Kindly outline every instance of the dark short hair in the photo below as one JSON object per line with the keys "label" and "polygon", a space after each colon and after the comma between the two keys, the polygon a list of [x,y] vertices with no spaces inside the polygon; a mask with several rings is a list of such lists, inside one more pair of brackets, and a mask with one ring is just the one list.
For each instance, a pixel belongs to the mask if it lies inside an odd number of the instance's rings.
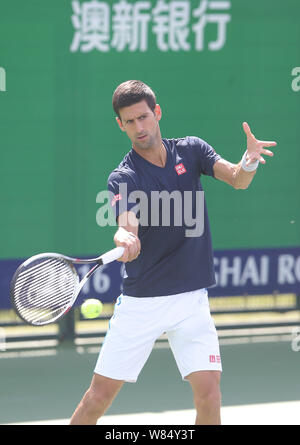
{"label": "dark short hair", "polygon": [[140,102],[144,100],[146,101],[150,109],[154,112],[156,104],[156,98],[155,94],[150,87],[141,81],[137,80],[129,80],[119,85],[114,92],[112,102],[114,111],[120,119],[120,109],[134,104]]}

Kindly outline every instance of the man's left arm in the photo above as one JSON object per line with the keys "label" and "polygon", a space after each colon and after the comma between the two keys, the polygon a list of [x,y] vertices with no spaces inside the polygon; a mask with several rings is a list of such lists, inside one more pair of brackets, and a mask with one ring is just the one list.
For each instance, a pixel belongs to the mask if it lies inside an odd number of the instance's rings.
{"label": "man's left arm", "polygon": [[248,124],[245,121],[242,126],[247,137],[247,149],[241,161],[237,164],[233,164],[223,159],[216,161],[213,168],[215,178],[225,182],[237,189],[246,189],[250,184],[256,172],[257,167],[259,163],[265,164],[266,162],[262,155],[273,156],[274,153],[264,147],[272,147],[278,145],[273,141],[265,141],[257,140],[252,133]]}

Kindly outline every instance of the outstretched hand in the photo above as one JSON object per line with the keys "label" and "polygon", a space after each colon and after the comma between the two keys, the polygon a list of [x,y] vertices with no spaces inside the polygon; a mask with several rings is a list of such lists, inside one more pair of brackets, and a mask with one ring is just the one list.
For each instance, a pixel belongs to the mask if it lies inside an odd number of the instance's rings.
{"label": "outstretched hand", "polygon": [[247,166],[255,161],[259,161],[260,163],[265,164],[266,162],[262,155],[273,156],[273,152],[264,148],[265,147],[272,147],[278,144],[274,141],[265,141],[257,140],[254,135],[253,135],[247,122],[243,122],[243,128],[245,133],[247,137],[247,155],[248,153],[246,164]]}

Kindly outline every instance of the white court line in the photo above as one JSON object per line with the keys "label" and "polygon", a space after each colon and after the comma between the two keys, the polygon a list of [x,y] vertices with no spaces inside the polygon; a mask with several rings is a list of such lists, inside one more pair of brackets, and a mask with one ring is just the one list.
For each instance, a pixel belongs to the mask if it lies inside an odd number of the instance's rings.
{"label": "white court line", "polygon": [[[221,412],[222,422],[223,425],[300,425],[300,401],[293,401],[291,402],[282,402],[246,405],[223,407]],[[98,423],[100,425],[194,425],[195,415],[195,410],[183,410],[179,411],[168,411],[157,413],[152,412],[135,414],[111,415],[104,416]],[[68,425],[70,419],[54,419],[56,420],[34,421],[30,422],[14,423],[10,425]]]}

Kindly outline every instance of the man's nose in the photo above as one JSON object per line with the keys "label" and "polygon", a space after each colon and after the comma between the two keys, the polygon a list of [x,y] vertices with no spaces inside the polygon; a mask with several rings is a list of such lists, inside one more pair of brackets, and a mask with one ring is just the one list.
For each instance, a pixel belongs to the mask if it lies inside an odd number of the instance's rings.
{"label": "man's nose", "polygon": [[136,121],[135,128],[137,133],[142,133],[143,131],[143,126],[142,122],[138,121]]}

